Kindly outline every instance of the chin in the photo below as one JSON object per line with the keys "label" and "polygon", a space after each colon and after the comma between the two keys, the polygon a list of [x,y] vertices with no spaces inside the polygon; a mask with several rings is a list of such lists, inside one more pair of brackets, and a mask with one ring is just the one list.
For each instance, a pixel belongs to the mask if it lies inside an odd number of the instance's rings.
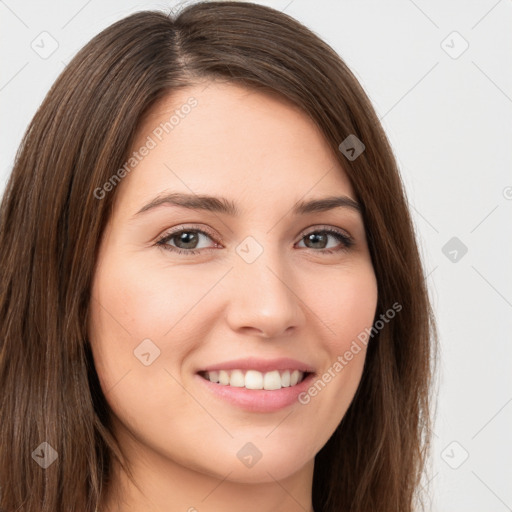
{"label": "chin", "polygon": [[[277,449],[267,442],[257,441],[253,444],[248,441],[243,443],[237,443],[237,448],[230,464],[224,455],[225,464],[217,465],[212,469],[217,477],[225,478],[228,474],[227,479],[232,482],[252,484],[261,483],[273,483],[277,480],[286,479],[303,468],[309,462],[303,457],[298,457],[300,453],[304,454],[304,450],[290,444],[285,451]],[[314,455],[310,458],[314,460]]]}

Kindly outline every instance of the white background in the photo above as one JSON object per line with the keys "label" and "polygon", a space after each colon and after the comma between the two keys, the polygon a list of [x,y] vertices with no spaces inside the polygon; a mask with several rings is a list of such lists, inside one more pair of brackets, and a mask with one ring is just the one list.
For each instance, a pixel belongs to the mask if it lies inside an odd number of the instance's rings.
{"label": "white background", "polygon": [[[511,0],[451,1],[401,0],[385,1],[333,1],[278,0],[260,3],[285,11],[313,30],[336,50],[355,73],[372,100],[396,153],[409,199],[428,276],[427,280],[437,316],[441,343],[441,361],[432,468],[424,480],[432,511],[497,512],[512,510],[512,344],[512,151],[512,4]],[[2,64],[0,78],[0,187],[3,192],[21,136],[49,88],[78,49],[106,26],[133,12],[145,9],[168,9],[177,2],[147,2],[84,0],[52,1],[0,0],[0,55]],[[48,58],[41,58],[31,46],[50,49],[53,37],[59,46]],[[464,256],[459,249],[448,246],[443,254],[443,247],[454,236],[468,248]]]}

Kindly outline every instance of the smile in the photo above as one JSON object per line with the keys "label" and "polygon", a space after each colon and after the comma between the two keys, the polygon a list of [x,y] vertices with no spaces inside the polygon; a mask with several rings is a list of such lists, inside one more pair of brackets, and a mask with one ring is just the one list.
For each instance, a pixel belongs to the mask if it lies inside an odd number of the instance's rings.
{"label": "smile", "polygon": [[236,369],[232,370],[226,370],[203,372],[198,373],[205,379],[221,385],[256,390],[277,390],[286,387],[294,386],[304,380],[308,373],[297,370],[287,370],[281,371],[275,370],[266,372],[262,372],[255,370],[247,370]]}

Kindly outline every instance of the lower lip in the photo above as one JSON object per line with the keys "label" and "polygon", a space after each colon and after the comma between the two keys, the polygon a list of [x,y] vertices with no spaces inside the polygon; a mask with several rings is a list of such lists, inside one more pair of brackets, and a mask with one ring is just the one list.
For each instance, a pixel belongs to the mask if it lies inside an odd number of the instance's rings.
{"label": "lower lip", "polygon": [[250,412],[257,412],[261,413],[277,411],[289,406],[298,401],[299,394],[306,391],[314,377],[314,373],[309,373],[303,381],[294,386],[284,387],[277,390],[251,390],[244,387],[233,387],[212,382],[196,374],[196,378],[213,394],[238,407]]}

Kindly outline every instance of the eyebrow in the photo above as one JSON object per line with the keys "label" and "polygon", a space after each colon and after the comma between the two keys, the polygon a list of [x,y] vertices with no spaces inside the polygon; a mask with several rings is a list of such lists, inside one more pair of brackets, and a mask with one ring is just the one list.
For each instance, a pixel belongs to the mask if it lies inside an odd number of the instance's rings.
{"label": "eyebrow", "polygon": [[[235,217],[240,215],[240,211],[234,202],[223,197],[217,197],[206,195],[202,195],[178,193],[171,193],[156,197],[140,209],[133,217],[163,205],[177,206],[193,210],[201,210],[224,214]],[[297,202],[292,209],[293,215],[303,215],[311,213],[328,211],[337,208],[346,208],[361,212],[361,207],[358,202],[347,196],[331,196],[323,198]]]}

